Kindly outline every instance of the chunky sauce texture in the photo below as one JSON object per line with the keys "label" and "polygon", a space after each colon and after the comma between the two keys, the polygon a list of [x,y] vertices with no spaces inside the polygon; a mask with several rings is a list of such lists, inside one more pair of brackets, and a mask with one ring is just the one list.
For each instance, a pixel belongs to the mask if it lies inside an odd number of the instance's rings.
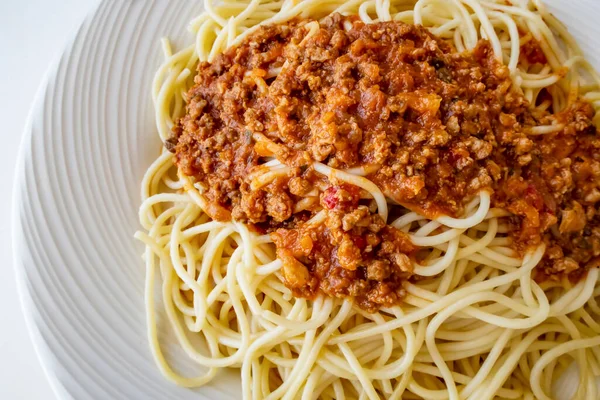
{"label": "chunky sauce texture", "polygon": [[[398,303],[405,295],[401,282],[413,278],[412,264],[417,250],[404,233],[388,225],[378,216],[374,202],[358,187],[328,180],[313,170],[315,160],[337,169],[365,167],[368,176],[393,202],[431,218],[441,215],[460,216],[466,204],[483,189],[492,194],[492,205],[511,211],[510,228],[514,248],[521,252],[544,241],[548,250],[537,269],[539,279],[577,278],[600,263],[600,216],[596,215],[600,198],[600,137],[592,122],[594,111],[588,103],[578,100],[556,114],[533,107],[512,84],[508,69],[496,60],[488,43],[482,40],[472,52],[461,53],[422,27],[396,22],[364,24],[355,17],[332,16],[323,21],[314,35],[306,37],[315,21],[295,21],[280,25],[265,26],[209,63],[200,63],[194,86],[189,90],[186,114],[179,120],[165,146],[174,153],[178,168],[203,186],[213,219],[245,221],[261,231],[271,233],[282,261],[284,281],[296,296],[310,297],[320,292],[337,297],[351,297],[367,311]],[[261,185],[252,181],[269,169],[260,164],[273,157],[292,169]],[[534,49],[523,54],[531,62],[544,62]],[[319,224],[306,223],[322,209],[326,217]],[[554,126],[551,133],[535,134],[538,126]],[[391,206],[392,215],[401,207]]]}

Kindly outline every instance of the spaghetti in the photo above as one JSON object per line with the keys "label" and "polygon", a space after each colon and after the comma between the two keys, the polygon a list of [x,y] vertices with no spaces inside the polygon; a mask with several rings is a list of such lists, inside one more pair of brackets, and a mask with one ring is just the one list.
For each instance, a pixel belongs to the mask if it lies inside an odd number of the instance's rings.
{"label": "spaghetti", "polygon": [[[595,378],[600,375],[599,270],[592,265],[572,279],[567,270],[556,279],[535,279],[555,242],[540,240],[523,253],[515,251],[512,219],[515,211],[496,207],[488,190],[481,190],[454,215],[401,208],[379,176],[381,164],[333,166],[312,160],[309,169],[316,178],[310,187],[297,186],[303,198],[292,206],[291,215],[310,213],[303,226],[322,227],[330,219],[327,194],[355,199],[354,210],[360,201],[372,224],[384,223],[372,236],[406,238],[408,243],[395,250],[398,268],[409,260],[396,289],[397,297],[360,307],[347,295],[306,295],[291,283],[293,275],[283,239],[253,229],[248,219],[230,218],[236,211],[212,200],[208,183],[187,173],[171,152],[164,150],[148,170],[142,183],[141,230],[135,237],[145,243],[148,336],[157,365],[168,379],[187,387],[201,386],[211,381],[221,367],[240,368],[245,399],[361,399],[396,398],[457,399],[529,398],[551,399],[553,382],[576,360],[580,381],[575,398],[598,398]],[[212,2],[206,0],[204,13],[189,25],[197,40],[191,46],[173,54],[168,41],[162,42],[166,59],[154,79],[153,94],[159,135],[167,147],[176,147],[171,135],[192,100],[193,72],[199,62],[213,62],[225,51],[252,40],[267,25],[291,26],[300,23],[303,34],[298,46],[309,46],[328,14],[356,16],[368,26],[390,20],[421,25],[460,52],[476,49],[480,39],[487,39],[491,55],[505,64],[512,84],[538,112],[562,113],[582,97],[598,107],[600,80],[564,27],[537,1],[368,1]],[[289,177],[296,166],[282,155],[286,147],[256,131],[246,139],[264,156],[261,162],[248,171],[250,191],[257,191],[276,180]],[[157,335],[155,287],[159,283],[166,317],[179,342],[190,358],[206,369],[197,378],[179,376],[166,362]],[[529,126],[528,136],[557,134],[570,126],[568,119],[554,118]],[[267,79],[280,79],[289,63],[268,69],[263,75],[249,74],[256,82],[257,93],[268,91]],[[188,332],[200,336],[206,344],[207,352],[200,351],[189,341]],[[340,26],[351,32],[354,19],[341,19]],[[561,224],[561,232],[571,232]]]}

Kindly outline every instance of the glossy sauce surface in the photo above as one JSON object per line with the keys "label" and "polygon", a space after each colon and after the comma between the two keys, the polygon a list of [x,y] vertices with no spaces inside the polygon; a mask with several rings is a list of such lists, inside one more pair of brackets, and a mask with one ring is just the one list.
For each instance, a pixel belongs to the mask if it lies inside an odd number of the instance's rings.
{"label": "glossy sauce surface", "polygon": [[[337,169],[364,167],[368,176],[394,202],[431,218],[441,215],[460,216],[466,204],[483,189],[492,194],[492,206],[505,209],[515,215],[508,220],[514,248],[521,252],[544,241],[548,251],[537,269],[539,279],[568,277],[576,279],[600,261],[600,232],[597,205],[600,200],[600,138],[592,122],[594,111],[589,104],[579,100],[557,113],[531,106],[512,84],[508,69],[496,60],[488,43],[482,40],[472,52],[460,53],[422,27],[396,22],[365,24],[353,17],[331,16],[321,23],[315,34],[306,37],[317,21],[302,21],[262,27],[237,46],[229,49],[210,63],[200,63],[194,87],[189,91],[186,115],[178,122],[165,146],[176,154],[178,168],[203,186],[213,219],[242,221],[271,234],[283,263],[284,281],[296,296],[310,297],[320,292],[337,297],[352,297],[368,311],[398,303],[404,295],[402,281],[413,278],[412,264],[417,250],[405,234],[383,222],[367,193],[351,185],[325,179],[311,167],[316,161]],[[261,165],[270,157],[289,167],[284,174]],[[544,62],[531,42],[523,55],[531,62]],[[534,135],[537,126],[555,126],[552,133]],[[307,224],[319,211],[326,215],[320,224]],[[270,173],[275,177],[259,185],[257,177]],[[399,206],[391,206],[393,214],[402,212]]]}

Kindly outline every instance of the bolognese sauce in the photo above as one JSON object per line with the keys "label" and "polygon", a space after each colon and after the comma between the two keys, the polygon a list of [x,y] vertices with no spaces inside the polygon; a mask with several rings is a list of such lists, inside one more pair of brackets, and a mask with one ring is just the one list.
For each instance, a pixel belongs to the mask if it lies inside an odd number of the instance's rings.
{"label": "bolognese sauce", "polygon": [[[422,27],[398,22],[363,23],[357,18],[334,15],[321,22],[298,20],[279,25],[264,26],[210,62],[200,62],[194,86],[188,91],[186,115],[179,120],[165,146],[174,153],[177,167],[203,187],[211,216],[219,221],[233,219],[251,224],[257,229],[271,234],[281,260],[285,283],[296,296],[310,297],[320,292],[337,297],[352,297],[367,311],[398,303],[404,296],[403,282],[414,278],[412,267],[417,249],[406,234],[387,224],[377,213],[374,201],[360,188],[327,178],[313,169],[315,161],[336,169],[363,168],[368,179],[375,183],[392,202],[431,218],[442,215],[461,216],[467,203],[483,189],[491,193],[493,206],[508,210],[513,247],[521,252],[544,241],[547,251],[537,270],[539,279],[577,278],[600,263],[600,216],[596,214],[600,197],[600,137],[592,121],[594,109],[579,99],[560,112],[533,107],[513,85],[508,68],[497,61],[488,42],[481,40],[473,51],[460,52]],[[536,49],[523,53],[530,62],[545,62]],[[285,173],[264,166],[266,159],[277,159]],[[273,179],[258,182],[256,176],[269,173]]]}

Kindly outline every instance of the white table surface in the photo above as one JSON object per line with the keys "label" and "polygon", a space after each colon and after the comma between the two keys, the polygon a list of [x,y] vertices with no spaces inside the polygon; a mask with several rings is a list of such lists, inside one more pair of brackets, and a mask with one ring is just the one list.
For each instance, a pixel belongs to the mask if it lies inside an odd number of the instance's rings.
{"label": "white table surface", "polygon": [[25,323],[18,295],[13,265],[11,232],[12,194],[16,159],[27,115],[37,90],[49,65],[59,54],[69,37],[98,0],[0,0],[0,186],[2,190],[0,197],[0,302],[0,399],[6,400],[21,399],[34,400],[55,398],[34,351]]}

